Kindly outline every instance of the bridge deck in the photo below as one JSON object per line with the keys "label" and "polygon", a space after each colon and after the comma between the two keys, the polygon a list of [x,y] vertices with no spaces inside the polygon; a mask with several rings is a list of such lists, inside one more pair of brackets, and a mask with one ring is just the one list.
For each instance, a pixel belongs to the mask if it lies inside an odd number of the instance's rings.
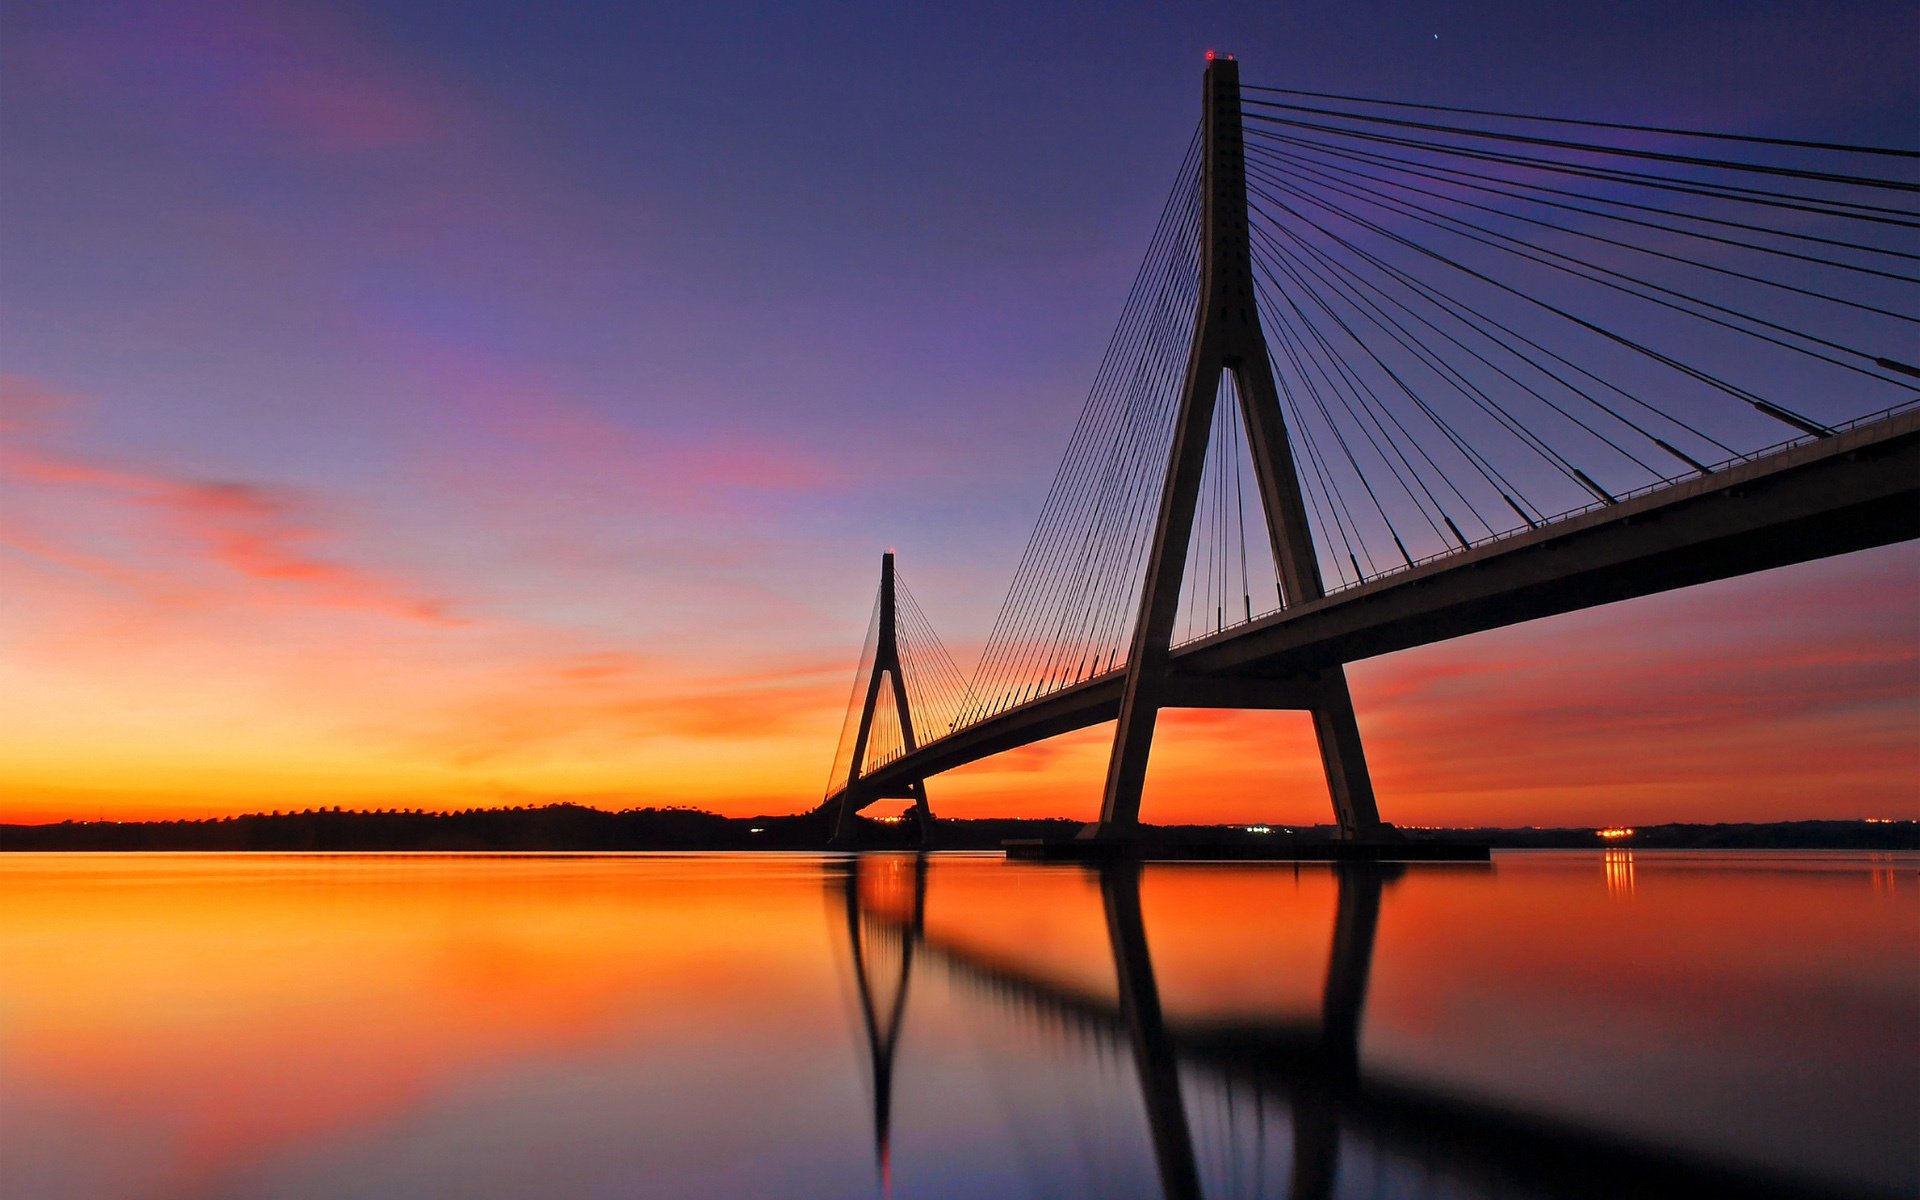
{"label": "bridge deck", "polygon": [[[1920,537],[1920,408],[1908,407],[1891,415],[1460,551],[1185,644],[1171,656],[1175,676],[1206,679],[1218,705],[1233,700],[1223,680],[1282,680],[1329,666],[1575,610]],[[869,773],[862,781],[866,798],[892,795],[913,782],[1022,745],[1118,718],[1124,668],[1052,692],[939,737]]]}

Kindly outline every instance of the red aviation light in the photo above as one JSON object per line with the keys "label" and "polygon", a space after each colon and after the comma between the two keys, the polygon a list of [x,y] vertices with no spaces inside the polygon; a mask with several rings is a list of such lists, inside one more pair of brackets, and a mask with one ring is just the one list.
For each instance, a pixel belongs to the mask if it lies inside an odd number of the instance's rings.
{"label": "red aviation light", "polygon": [[1215,59],[1216,55],[1214,50],[1208,50],[1205,54],[1206,61],[1211,62]]}

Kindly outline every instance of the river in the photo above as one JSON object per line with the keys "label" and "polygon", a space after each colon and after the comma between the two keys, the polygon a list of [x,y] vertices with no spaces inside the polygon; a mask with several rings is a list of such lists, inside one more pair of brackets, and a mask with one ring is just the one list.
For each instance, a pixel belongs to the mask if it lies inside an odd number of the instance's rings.
{"label": "river", "polygon": [[0,862],[0,1191],[12,1200],[407,1197],[1339,1197],[1632,1195],[1662,1185],[1733,1195],[1914,1195],[1920,1179],[1920,855],[1614,852],[1498,852],[1490,865],[1341,869],[1323,865],[1173,864],[1106,870],[1008,863],[993,855],[7,855]]}

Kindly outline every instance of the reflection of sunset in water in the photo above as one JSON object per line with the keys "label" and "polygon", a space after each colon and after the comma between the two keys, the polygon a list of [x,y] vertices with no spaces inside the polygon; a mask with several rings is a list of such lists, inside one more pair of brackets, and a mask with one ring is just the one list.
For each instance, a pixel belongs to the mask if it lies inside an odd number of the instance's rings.
{"label": "reflection of sunset in water", "polygon": [[[0,985],[1,1157],[13,1179],[74,1180],[59,1195],[207,1195],[302,1147],[408,1126],[466,1093],[532,1070],[577,1071],[604,1053],[658,1070],[684,1090],[679,1122],[718,1115],[728,1077],[823,1066],[832,1088],[855,1086],[805,1046],[845,1036],[830,970],[835,951],[819,922],[818,883],[775,862],[703,863],[557,858],[15,856],[0,862],[0,957],[10,965]],[[775,1111],[778,1137],[803,1113]],[[743,1105],[733,1118],[751,1126],[755,1110]]]}
{"label": "reflection of sunset in water", "polygon": [[[842,899],[844,874],[809,856],[14,856],[0,860],[0,1153],[12,1196],[96,1197],[657,1194],[850,1196],[875,1186],[870,1110]],[[1919,1174],[1910,1144],[1920,971],[1910,952],[1920,917],[1913,856],[1719,855],[1614,852],[1502,854],[1492,867],[1397,868],[1380,876],[1378,929],[1360,969],[1362,1073],[1836,1179],[1903,1179]],[[1074,1107],[1080,1042],[1012,1043],[994,1002],[941,964],[963,958],[1111,1009],[1118,1001],[1107,894],[1092,871],[1009,864],[992,856],[935,856],[924,876],[924,930],[892,1070],[895,1183],[903,1197],[942,1179],[1023,1195],[1006,1174],[1032,1118],[1004,1107],[1011,1094]],[[1149,865],[1138,881],[1138,908],[1165,1017],[1175,1028],[1314,1028],[1328,1001],[1342,879],[1326,866]],[[868,912],[909,921],[920,881],[911,856],[873,856],[853,880]],[[1137,1139],[1140,1115],[1120,1091],[1104,1119]],[[868,965],[889,1004],[897,951]]]}

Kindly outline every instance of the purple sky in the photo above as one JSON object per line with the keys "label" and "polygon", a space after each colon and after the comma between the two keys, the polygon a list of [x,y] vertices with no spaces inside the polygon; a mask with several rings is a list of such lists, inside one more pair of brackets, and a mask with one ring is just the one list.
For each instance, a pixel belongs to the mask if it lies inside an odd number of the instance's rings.
{"label": "purple sky", "polygon": [[[431,649],[388,632],[330,629],[316,644],[390,645],[381,661],[440,672],[427,690],[449,696],[492,667],[632,655],[679,679],[853,662],[880,549],[897,544],[917,593],[954,644],[971,648],[989,625],[1197,114],[1203,50],[1236,53],[1250,82],[1539,112],[1877,143],[1911,143],[1920,10],[1909,4],[1051,5],[40,3],[0,2],[0,429],[12,468],[0,477],[0,643],[31,651],[27,680],[94,704],[132,681],[81,683],[58,647],[126,635],[127,620],[77,599],[194,575],[165,558],[186,545],[287,600],[413,619]],[[299,671],[275,656],[301,634],[247,618],[230,625],[216,674]],[[823,769],[833,730],[801,727],[788,757],[817,741]],[[287,737],[333,738],[334,717]],[[213,707],[239,721],[245,688]]]}

